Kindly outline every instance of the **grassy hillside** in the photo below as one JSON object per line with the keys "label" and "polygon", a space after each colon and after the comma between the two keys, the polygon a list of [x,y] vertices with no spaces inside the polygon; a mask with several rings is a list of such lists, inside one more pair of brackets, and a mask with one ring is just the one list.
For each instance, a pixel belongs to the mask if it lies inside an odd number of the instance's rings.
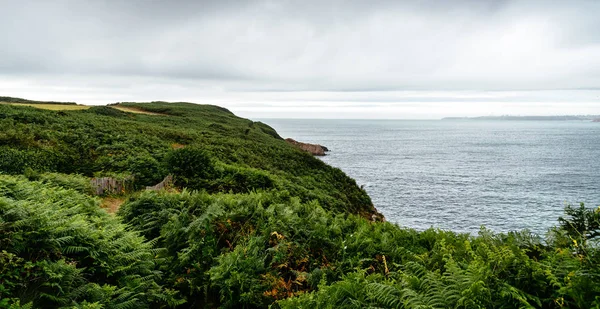
{"label": "grassy hillside", "polygon": [[[237,117],[227,110],[219,107],[186,103],[156,103],[139,104],[125,103],[107,107],[95,107],[82,111],[53,111],[10,105],[0,105],[0,172],[12,174],[21,174],[26,172],[45,172],[76,173],[88,176],[127,174],[135,176],[137,187],[157,184],[171,171],[166,159],[180,152],[190,155],[195,151],[208,158],[203,183],[186,184],[194,189],[203,189],[213,192],[246,192],[256,189],[269,189],[286,190],[293,196],[298,196],[304,201],[316,200],[327,209],[363,214],[368,217],[376,212],[367,194],[339,169],[333,168],[307,154],[292,147],[282,140],[273,129],[266,125]],[[140,111],[146,113],[130,113],[118,109]]]}
{"label": "grassy hillside", "polygon": [[[390,223],[371,220],[376,211],[367,195],[344,173],[287,144],[270,126],[240,118],[220,107],[179,103],[126,103],[74,111],[56,111],[0,103],[0,308],[600,308],[600,208],[568,207],[558,226],[542,237],[524,231],[497,235],[484,229],[476,236],[432,229],[419,232]],[[89,179],[103,176],[128,182],[127,189],[98,197]],[[145,190],[145,186],[157,183],[172,174],[175,187],[158,191]],[[116,214],[109,214],[100,207],[108,200],[124,202]]]}
{"label": "grassy hillside", "polygon": [[0,103],[19,104],[40,104],[61,105],[78,105],[74,102],[68,102],[46,101],[42,101],[30,100],[21,98],[2,96],[0,96]]}

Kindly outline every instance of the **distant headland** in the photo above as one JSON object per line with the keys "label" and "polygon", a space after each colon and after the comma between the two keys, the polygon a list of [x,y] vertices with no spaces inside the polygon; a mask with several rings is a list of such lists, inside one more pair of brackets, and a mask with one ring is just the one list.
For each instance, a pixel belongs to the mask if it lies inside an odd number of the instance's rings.
{"label": "distant headland", "polygon": [[570,115],[548,116],[518,116],[504,115],[502,116],[489,116],[467,117],[446,117],[441,120],[487,120],[510,121],[575,121],[573,120],[600,122],[600,115]]}

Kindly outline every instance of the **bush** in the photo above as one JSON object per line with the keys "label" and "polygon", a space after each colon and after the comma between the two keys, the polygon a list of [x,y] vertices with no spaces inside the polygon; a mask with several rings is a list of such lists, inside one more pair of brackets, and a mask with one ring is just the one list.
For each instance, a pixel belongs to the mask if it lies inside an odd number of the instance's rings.
{"label": "bush", "polygon": [[216,174],[220,174],[219,178],[216,179],[211,182],[209,191],[214,192],[222,192],[245,193],[255,190],[266,190],[274,187],[274,182],[267,173],[255,169],[231,167],[232,166],[224,166],[221,171]]}
{"label": "bush", "polygon": [[127,161],[128,171],[131,172],[135,180],[136,186],[140,187],[147,186],[155,185],[163,180],[166,175],[165,168],[154,158],[148,155],[144,156],[130,157]]}
{"label": "bush", "polygon": [[169,172],[174,176],[174,183],[179,186],[194,189],[198,189],[207,188],[209,180],[213,179],[215,172],[213,163],[208,154],[204,150],[197,148],[188,147],[174,150],[167,155],[167,164]]}
{"label": "bush", "polygon": [[93,113],[99,115],[109,116],[114,117],[129,118],[131,115],[125,112],[121,111],[117,109],[106,106],[94,106],[85,111],[85,112],[89,113]]}
{"label": "bush", "polygon": [[0,171],[10,174],[19,174],[24,172],[27,160],[24,153],[19,150],[7,147],[0,147]]}

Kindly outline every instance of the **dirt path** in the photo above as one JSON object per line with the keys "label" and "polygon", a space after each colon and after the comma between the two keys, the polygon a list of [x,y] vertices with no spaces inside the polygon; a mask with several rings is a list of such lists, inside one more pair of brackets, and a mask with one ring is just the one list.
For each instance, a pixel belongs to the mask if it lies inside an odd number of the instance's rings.
{"label": "dirt path", "polygon": [[122,199],[110,197],[105,197],[107,198],[103,198],[101,204],[101,208],[105,208],[108,213],[112,214],[116,213],[122,204],[124,203],[125,199]]}
{"label": "dirt path", "polygon": [[140,109],[135,107],[124,106],[116,105],[112,105],[114,106],[109,106],[111,107],[118,110],[125,112],[129,112],[133,113],[149,115],[154,115],[165,116],[165,114],[151,112]]}

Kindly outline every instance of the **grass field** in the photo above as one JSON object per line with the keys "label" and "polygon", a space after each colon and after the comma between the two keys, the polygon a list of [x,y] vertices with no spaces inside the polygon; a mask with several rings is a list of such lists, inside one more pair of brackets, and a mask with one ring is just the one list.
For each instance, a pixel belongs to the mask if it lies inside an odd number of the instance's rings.
{"label": "grass field", "polygon": [[42,109],[53,110],[85,110],[90,108],[90,106],[81,105],[59,104],[36,104],[20,103],[0,102],[0,104],[8,104],[20,106],[29,106]]}
{"label": "grass field", "polygon": [[[28,106],[37,108],[42,109],[58,111],[63,110],[87,110],[92,106],[83,105],[61,104],[50,104],[22,103],[0,102],[0,104],[8,104],[20,106]],[[121,111],[139,114],[154,115],[163,115],[165,114],[156,113],[142,110],[138,108],[118,105],[114,105],[109,107],[111,107]]]}

